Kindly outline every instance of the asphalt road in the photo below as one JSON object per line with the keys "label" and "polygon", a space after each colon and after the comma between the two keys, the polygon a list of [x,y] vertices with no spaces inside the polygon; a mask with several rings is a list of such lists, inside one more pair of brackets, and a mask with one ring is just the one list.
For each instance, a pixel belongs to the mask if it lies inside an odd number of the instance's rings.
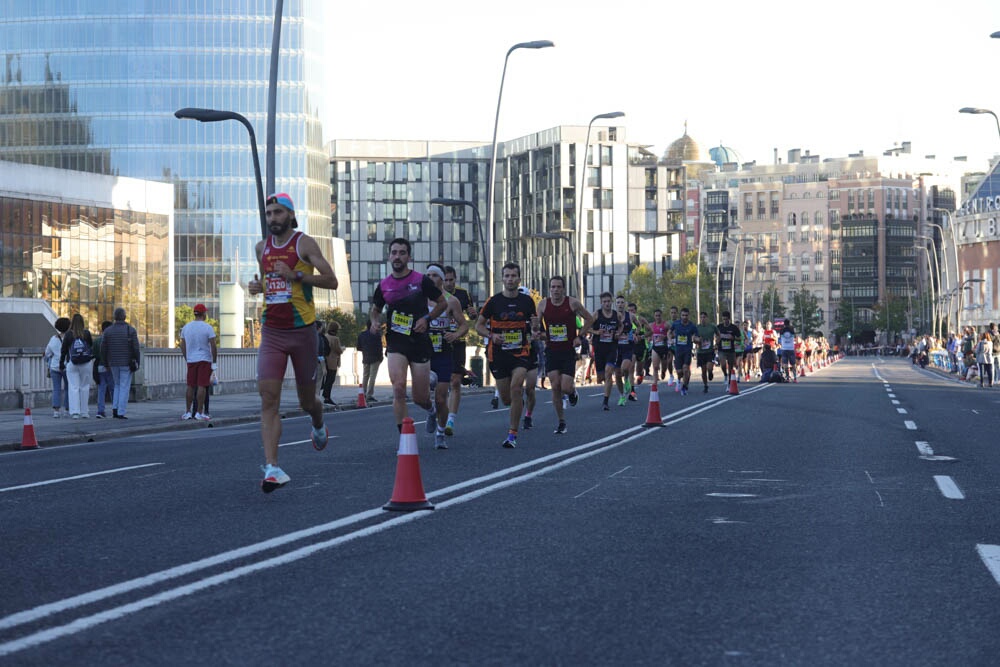
{"label": "asphalt road", "polygon": [[389,406],[326,415],[334,438],[323,453],[311,449],[305,418],[286,419],[280,463],[293,482],[268,496],[259,491],[260,442],[256,425],[152,435],[0,455],[0,512],[4,545],[0,610],[0,664],[209,665],[287,664],[470,665],[994,665],[1000,655],[1000,454],[995,437],[1000,390],[977,390],[895,360],[848,359],[792,385],[744,385],[737,397],[726,397],[722,382],[683,397],[660,385],[665,429],[644,429],[649,387],[640,387],[640,402],[602,413],[597,388],[581,388],[581,403],[569,411],[569,434],[552,435],[555,419],[547,392],[540,392],[533,430],[522,432],[517,450],[501,449],[508,413],[490,409],[488,396],[466,397],[449,450],[434,450],[417,414],[423,485],[436,511],[401,514],[382,511],[392,492],[398,440]]}

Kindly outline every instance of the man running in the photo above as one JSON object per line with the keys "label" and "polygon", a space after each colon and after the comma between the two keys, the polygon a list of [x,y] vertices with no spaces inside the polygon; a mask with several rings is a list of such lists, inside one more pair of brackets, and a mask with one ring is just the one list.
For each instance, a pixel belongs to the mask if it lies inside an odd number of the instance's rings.
{"label": "man running", "polygon": [[780,350],[780,362],[783,369],[787,369],[790,382],[797,382],[797,378],[796,374],[797,368],[795,350],[795,343],[796,337],[790,321],[786,321],[782,331],[778,339],[778,343]]}
{"label": "man running", "polygon": [[674,357],[676,349],[676,338],[673,329],[673,324],[679,320],[679,312],[676,306],[669,307],[669,317],[667,321],[668,328],[667,333],[667,344],[666,355],[662,358],[669,374],[668,386],[678,386],[675,377],[675,370]]}
{"label": "man running", "polygon": [[[445,428],[446,435],[450,436],[454,434],[455,421],[460,407],[462,383],[467,374],[467,370],[465,366],[467,357],[466,344],[463,339],[459,338],[452,341],[453,358],[452,371],[450,381],[450,391],[448,395],[447,418]],[[447,293],[458,299],[461,309],[468,318],[474,320],[477,316],[477,312],[470,295],[466,289],[456,285],[457,276],[455,268],[451,266],[445,266],[443,288]]]}
{"label": "man running", "polygon": [[[428,323],[428,330],[432,348],[431,371],[436,377],[441,379],[436,385],[433,398],[435,405],[436,420],[428,419],[426,429],[428,433],[435,433],[435,449],[447,449],[446,434],[450,435],[447,424],[453,417],[448,412],[448,399],[450,384],[442,380],[454,376],[454,346],[456,341],[460,341],[470,327],[465,315],[459,299],[445,290],[446,310]],[[446,269],[437,264],[430,264],[424,272],[439,290],[446,284]],[[437,301],[429,301],[427,306],[432,309]]]}
{"label": "man running", "polygon": [[615,366],[616,384],[621,396],[618,402],[618,406],[624,406],[628,400],[637,400],[633,392],[632,381],[633,368],[635,363],[635,346],[637,322],[626,309],[626,301],[622,295],[618,295],[615,302],[617,314],[622,325],[618,338],[618,358]]}
{"label": "man running", "polygon": [[[566,295],[565,280],[564,276],[553,276],[549,282],[549,296],[539,303],[539,314],[541,318],[543,334],[546,340],[546,368],[551,387],[552,402],[558,419],[558,425],[554,434],[564,434],[567,430],[562,396],[568,397],[569,406],[577,406],[578,398],[575,386],[576,348],[593,324],[593,317],[577,299]],[[583,326],[577,330],[577,316],[583,319]]]}
{"label": "man running", "polygon": [[649,329],[649,322],[639,314],[637,304],[629,302],[627,308],[634,325],[634,372],[635,378],[629,396],[629,400],[637,400],[634,387],[642,383],[648,370],[651,355],[647,333]]}
{"label": "man running", "polygon": [[[391,273],[380,281],[373,295],[370,316],[373,327],[380,327],[383,321],[382,310],[386,307],[386,353],[389,374],[393,389],[393,411],[397,427],[401,431],[403,421],[407,414],[407,396],[406,392],[407,370],[412,378],[412,401],[427,411],[427,420],[436,421],[436,410],[430,396],[432,347],[428,329],[429,323],[447,310],[447,303],[442,292],[430,278],[409,268],[411,245],[406,238],[395,238],[389,243],[389,255]],[[428,311],[428,302],[434,302],[435,306]]]}
{"label": "man running", "polygon": [[593,356],[598,382],[604,385],[603,404],[603,410],[608,411],[612,382],[618,357],[618,340],[622,327],[622,323],[618,313],[613,306],[613,295],[609,292],[605,292],[600,295],[601,308],[593,314],[594,320],[592,342]]}
{"label": "man running", "polygon": [[282,383],[290,357],[292,363],[300,406],[312,419],[311,441],[316,450],[325,449],[329,434],[323,419],[323,407],[316,396],[316,348],[314,288],[337,289],[338,281],[315,239],[295,229],[297,224],[293,202],[286,193],[271,194],[266,201],[267,238],[257,243],[255,251],[260,271],[248,285],[250,295],[264,294],[264,306],[261,317],[261,336],[258,354],[258,387],[261,400],[261,434],[265,457],[261,488],[266,494],[288,483],[291,479],[278,465],[278,449],[282,428],[279,411]]}
{"label": "man running", "polygon": [[680,312],[680,319],[672,325],[675,337],[675,346],[674,361],[677,374],[677,381],[681,386],[681,395],[687,395],[690,378],[690,367],[692,359],[692,347],[698,334],[698,328],[690,319],[690,312],[688,308],[682,308]]}
{"label": "man running", "polygon": [[521,276],[520,265],[509,261],[502,268],[502,291],[490,297],[478,314],[475,331],[490,343],[487,349],[490,371],[496,381],[501,400],[510,408],[509,431],[501,446],[508,448],[516,448],[519,423],[523,407],[523,392],[527,373],[530,367],[531,337],[537,333],[530,322],[536,315],[535,304],[530,296],[520,293],[518,289]]}
{"label": "man running", "polygon": [[[525,376],[523,406],[523,430],[530,430],[533,426],[533,411],[536,404],[536,386],[538,382],[539,370],[542,355],[541,340],[533,335],[531,339],[528,368]],[[536,314],[530,321],[532,331],[540,331],[540,325]],[[525,286],[520,286],[517,291],[531,299],[531,290]]]}
{"label": "man running", "polygon": [[697,365],[701,370],[704,394],[709,391],[709,382],[714,379],[715,344],[719,333],[717,325],[708,322],[707,312],[701,311],[697,328],[698,343]]}
{"label": "man running", "polygon": [[[738,359],[742,356],[743,346],[741,329],[731,322],[731,314],[728,310],[721,313],[722,322],[717,328],[718,334],[720,358],[723,374],[727,379],[738,373]],[[729,388],[727,384],[727,393]]]}
{"label": "man running", "polygon": [[[654,320],[649,324],[651,332],[651,341],[653,381],[658,382],[662,381],[666,375],[669,351],[667,338],[670,326],[663,319],[662,309],[658,308],[653,312]],[[673,372],[671,367],[671,377]]]}

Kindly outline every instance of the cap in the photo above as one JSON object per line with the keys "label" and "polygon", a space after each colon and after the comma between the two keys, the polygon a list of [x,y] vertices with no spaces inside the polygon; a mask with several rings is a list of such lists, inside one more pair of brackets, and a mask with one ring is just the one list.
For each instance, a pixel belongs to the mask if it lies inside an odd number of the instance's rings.
{"label": "cap", "polygon": [[206,313],[207,311],[207,307],[203,304],[198,303],[200,304],[196,304],[193,308],[193,312],[196,313]]}
{"label": "cap", "polygon": [[530,289],[525,286],[519,286],[518,291],[522,294],[530,296],[531,294]]}
{"label": "cap", "polygon": [[267,197],[266,204],[278,203],[290,211],[294,212],[294,206],[292,200],[288,194],[284,193],[273,193]]}

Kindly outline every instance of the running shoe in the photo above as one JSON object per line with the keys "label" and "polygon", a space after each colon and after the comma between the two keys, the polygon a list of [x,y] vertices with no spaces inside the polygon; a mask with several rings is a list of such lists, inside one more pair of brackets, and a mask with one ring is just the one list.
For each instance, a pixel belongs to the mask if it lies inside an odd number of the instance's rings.
{"label": "running shoe", "polygon": [[627,398],[623,394],[618,401],[618,406],[625,406],[627,402]]}
{"label": "running shoe", "polygon": [[515,433],[508,433],[506,438],[501,445],[505,448],[515,448],[517,444],[517,437]]}
{"label": "running shoe", "polygon": [[436,407],[432,406],[431,409],[427,411],[426,429],[427,433],[434,433],[437,425],[436,414]]}
{"label": "running shoe", "polygon": [[496,410],[497,408],[498,410],[499,401],[498,399],[495,395],[490,401],[492,409]]}
{"label": "running shoe", "polygon": [[184,420],[191,420],[193,417],[192,413],[189,411],[182,414],[181,419]]}
{"label": "running shoe", "polygon": [[686,387],[682,387],[680,392],[682,396],[686,396],[688,392],[687,388]]}
{"label": "running shoe", "polygon": [[531,416],[525,416],[523,419],[523,429],[527,430],[533,428],[533,422]]}
{"label": "running shoe", "polygon": [[328,445],[328,428],[324,425],[319,429],[313,427],[311,430],[311,439],[314,449],[321,451]]}
{"label": "running shoe", "polygon": [[628,394],[627,399],[630,401],[638,401],[636,393],[633,388],[633,390]]}
{"label": "running shoe", "polygon": [[207,415],[202,413],[197,413],[194,418],[195,420],[200,421],[210,421],[211,418]]}
{"label": "running shoe", "polygon": [[709,367],[708,375],[709,381],[715,380],[714,379],[714,368]]}
{"label": "running shoe", "polygon": [[676,383],[676,381],[674,377],[672,376],[670,376],[667,384],[669,385],[667,386],[674,386]]}
{"label": "running shoe", "polygon": [[708,393],[709,389],[709,387],[706,383],[703,388],[703,393]]}
{"label": "running shoe", "polygon": [[445,439],[445,434],[442,430],[435,433],[435,449],[448,449]]}
{"label": "running shoe", "polygon": [[608,399],[609,398],[605,397],[602,406],[604,411],[609,411],[609,406]]}
{"label": "running shoe", "polygon": [[577,405],[579,397],[577,392],[574,391],[573,393],[569,395],[568,400],[569,398],[569,405],[574,407]]}
{"label": "running shoe", "polygon": [[450,436],[454,435],[454,421],[452,418],[448,418],[444,430],[445,435]]}
{"label": "running shoe", "polygon": [[54,410],[56,411],[53,411],[53,418],[56,419],[60,418],[61,414],[62,413],[58,410]]}
{"label": "running shoe", "polygon": [[261,467],[264,475],[261,485],[263,493],[270,493],[276,489],[286,484],[290,481],[290,477],[277,466],[271,464],[267,464]]}
{"label": "running shoe", "polygon": [[567,431],[567,426],[565,421],[560,421],[554,433],[555,434],[565,434]]}
{"label": "running shoe", "polygon": [[99,412],[96,414],[96,418],[98,419],[102,419],[106,418],[106,417],[105,413],[101,412]]}

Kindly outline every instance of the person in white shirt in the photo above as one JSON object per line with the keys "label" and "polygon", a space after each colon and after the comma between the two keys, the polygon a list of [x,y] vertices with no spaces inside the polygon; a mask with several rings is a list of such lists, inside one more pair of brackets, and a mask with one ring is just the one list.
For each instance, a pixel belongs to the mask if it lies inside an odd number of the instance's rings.
{"label": "person in white shirt", "polygon": [[60,368],[60,360],[63,336],[70,327],[70,319],[65,317],[59,317],[54,324],[57,333],[51,337],[46,347],[43,357],[48,367],[50,377],[52,381],[52,395],[53,417],[58,418],[62,415],[68,416],[69,397],[67,376],[65,370]]}
{"label": "person in white shirt", "polygon": [[789,369],[789,382],[797,382],[797,363],[795,353],[795,333],[790,322],[786,322],[783,330],[778,338],[781,366]]}
{"label": "person in white shirt", "polygon": [[180,333],[180,348],[187,363],[187,386],[185,411],[181,418],[185,420],[192,418],[190,407],[195,400],[197,405],[193,419],[209,422],[210,418],[205,412],[205,397],[211,381],[212,372],[217,369],[217,356],[216,335],[213,327],[206,322],[207,308],[202,304],[196,304],[193,309],[195,319],[185,324]]}

